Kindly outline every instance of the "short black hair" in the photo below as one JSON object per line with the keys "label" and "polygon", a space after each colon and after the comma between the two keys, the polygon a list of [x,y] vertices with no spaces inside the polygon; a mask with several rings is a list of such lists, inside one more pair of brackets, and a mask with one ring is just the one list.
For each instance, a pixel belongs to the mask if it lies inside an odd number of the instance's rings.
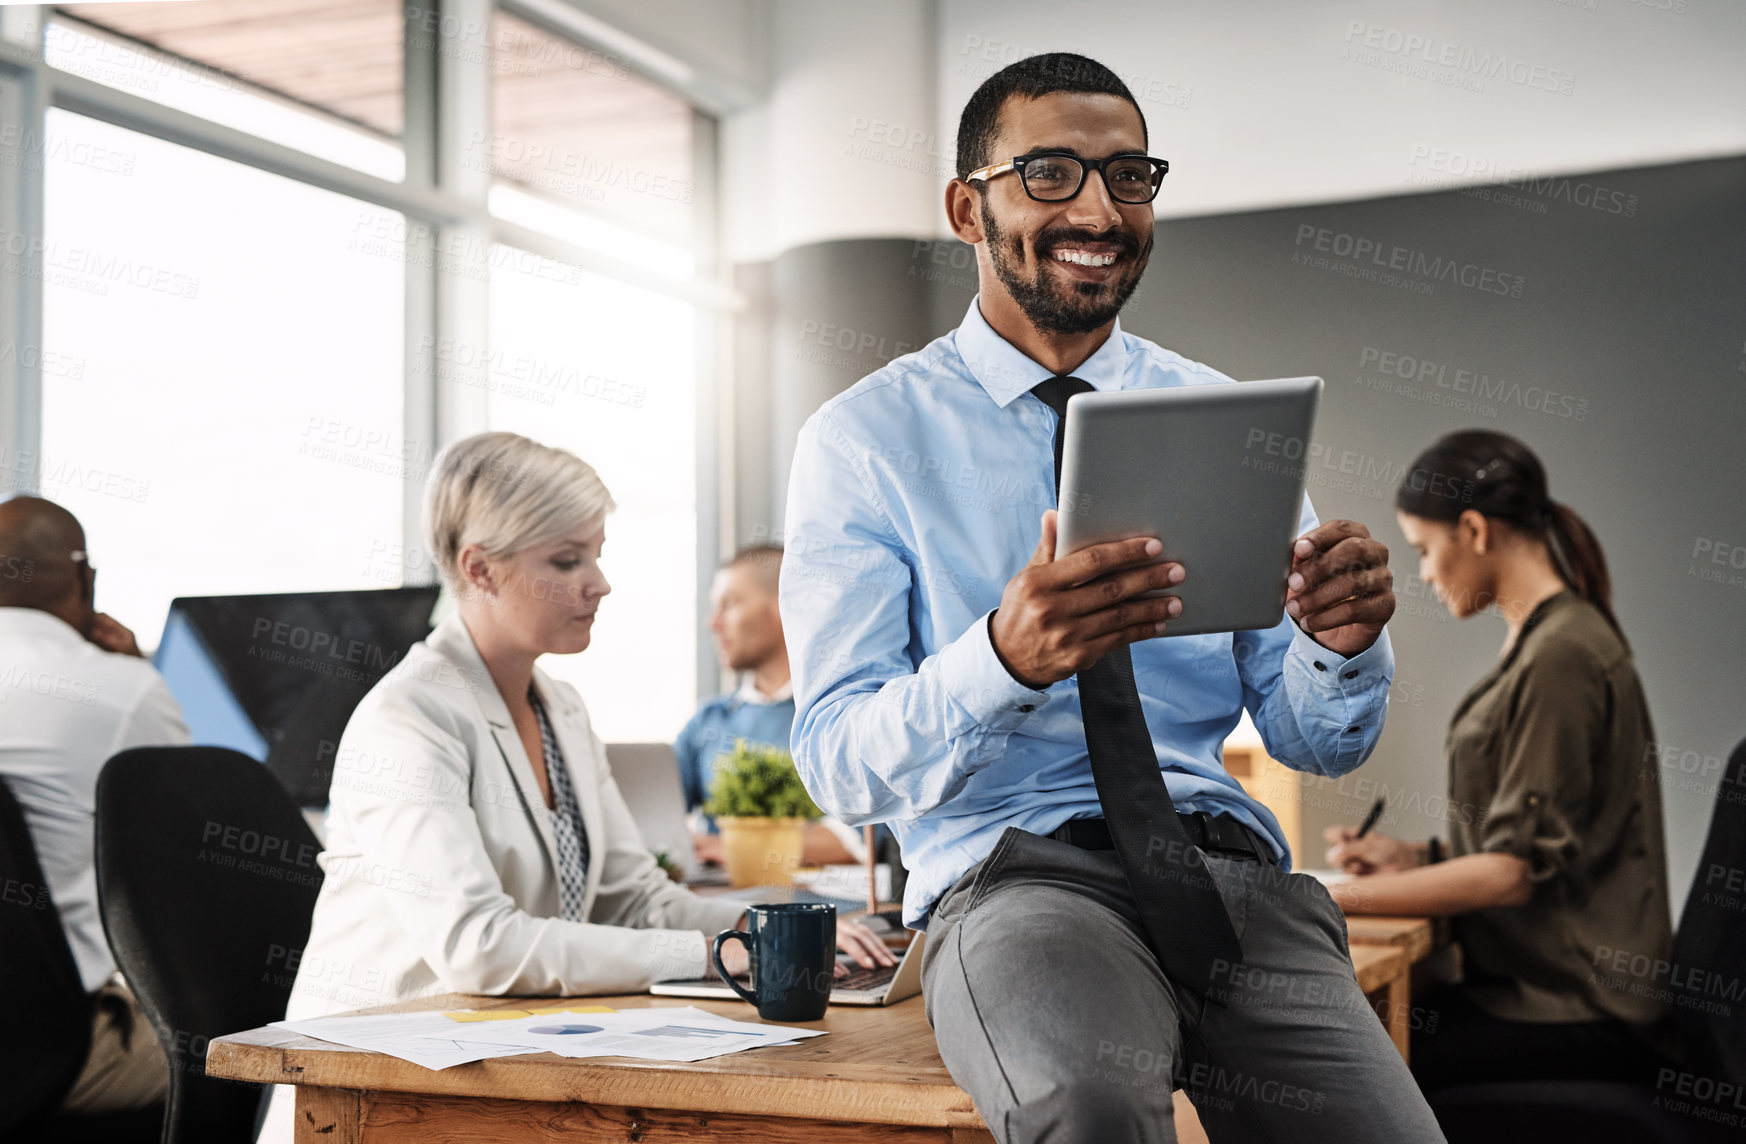
{"label": "short black hair", "polygon": [[967,102],[961,116],[957,136],[957,175],[961,179],[991,162],[990,152],[999,134],[1001,110],[1013,95],[1033,99],[1060,92],[1116,95],[1130,103],[1139,115],[1144,139],[1146,131],[1145,118],[1127,85],[1116,73],[1097,61],[1074,53],[1057,52],[1029,56],[1004,67],[985,80]]}

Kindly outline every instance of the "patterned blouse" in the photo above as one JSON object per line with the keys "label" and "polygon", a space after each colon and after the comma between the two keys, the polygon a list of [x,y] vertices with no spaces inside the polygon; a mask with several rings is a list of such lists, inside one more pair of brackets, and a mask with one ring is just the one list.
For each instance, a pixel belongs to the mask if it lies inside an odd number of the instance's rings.
{"label": "patterned blouse", "polygon": [[528,695],[538,722],[544,762],[552,794],[562,917],[569,921],[587,921],[584,906],[589,856],[588,839],[567,768],[543,706],[531,686]]}

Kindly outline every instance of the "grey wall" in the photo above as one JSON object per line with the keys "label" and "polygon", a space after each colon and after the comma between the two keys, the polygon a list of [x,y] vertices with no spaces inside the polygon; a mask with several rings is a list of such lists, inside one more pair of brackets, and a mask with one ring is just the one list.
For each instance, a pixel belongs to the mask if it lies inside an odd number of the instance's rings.
{"label": "grey wall", "polygon": [[[1422,584],[1389,506],[1404,465],[1440,434],[1464,426],[1492,427],[1523,437],[1546,461],[1555,498],[1573,505],[1598,531],[1614,570],[1616,603],[1648,691],[1663,759],[1645,760],[1645,781],[1663,782],[1674,889],[1682,897],[1697,860],[1722,759],[1746,731],[1746,203],[1746,158],[1335,205],[1161,222],[1149,273],[1124,314],[1124,327],[1241,379],[1318,373],[1327,380],[1308,488],[1321,516],[1359,519],[1390,546],[1399,606],[1391,629],[1399,662],[1388,727],[1374,758],[1353,777],[1305,785],[1305,837],[1360,816],[1383,788],[1391,799],[1384,828],[1409,838],[1441,831],[1444,729],[1457,700],[1494,660],[1505,631],[1495,616],[1454,622]],[[788,252],[773,264],[771,306],[749,317],[771,331],[769,437],[742,453],[742,465],[766,460],[767,520],[777,521],[794,432],[816,405],[890,359],[957,325],[975,288],[974,263],[961,245],[893,239],[819,244]]]}

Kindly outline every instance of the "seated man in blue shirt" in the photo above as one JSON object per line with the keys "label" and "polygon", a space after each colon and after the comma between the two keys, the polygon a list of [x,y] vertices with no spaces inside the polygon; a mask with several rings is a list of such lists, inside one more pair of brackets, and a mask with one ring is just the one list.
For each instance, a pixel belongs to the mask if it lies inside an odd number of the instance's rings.
{"label": "seated man in blue shirt", "polygon": [[[795,710],[788,658],[777,600],[781,545],[765,544],[744,548],[717,571],[712,588],[713,607],[709,625],[727,669],[744,675],[737,690],[707,699],[677,737],[675,749],[688,810],[698,810],[709,795],[718,761],[733,750],[738,739],[788,750]],[[813,823],[807,829],[802,861],[808,865],[850,862],[856,858],[826,823]],[[698,859],[720,863],[720,839],[713,820],[704,817],[704,832],[693,836]],[[838,827],[852,837],[852,829]]]}
{"label": "seated man in blue shirt", "polygon": [[1366,759],[1382,728],[1394,660],[1384,626],[1395,608],[1386,549],[1355,521],[1320,522],[1305,500],[1282,615],[1272,629],[1158,639],[1184,601],[1151,593],[1205,572],[1158,562],[1159,541],[1144,537],[1056,553],[1059,426],[1071,392],[1227,384],[1229,377],[1122,330],[1116,318],[1153,252],[1153,205],[1168,165],[1148,156],[1146,122],[1125,83],[1095,60],[1063,53],[1021,59],[991,76],[966,104],[957,133],[957,175],[945,193],[949,226],[976,250],[980,291],[958,329],[856,383],[813,414],[798,438],[790,484],[780,602],[796,676],[796,763],[818,803],[847,822],[893,822],[909,871],[904,920],[929,934],[923,965],[925,1002],[944,1062],[1002,1142],[1174,1141],[1172,1088],[1185,1088],[1213,1141],[1436,1143],[1444,1136],[1355,980],[1340,910],[1316,880],[1294,873],[1277,820],[1223,768],[1222,743],[1247,709],[1271,756],[1300,771],[1340,776]]}

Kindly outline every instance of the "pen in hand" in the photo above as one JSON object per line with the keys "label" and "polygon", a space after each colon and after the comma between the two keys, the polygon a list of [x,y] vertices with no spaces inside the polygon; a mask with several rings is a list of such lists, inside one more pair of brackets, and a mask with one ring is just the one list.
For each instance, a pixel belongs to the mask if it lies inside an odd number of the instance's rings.
{"label": "pen in hand", "polygon": [[1364,837],[1367,832],[1376,824],[1385,806],[1386,796],[1379,796],[1375,801],[1363,820],[1356,833],[1355,839]]}

